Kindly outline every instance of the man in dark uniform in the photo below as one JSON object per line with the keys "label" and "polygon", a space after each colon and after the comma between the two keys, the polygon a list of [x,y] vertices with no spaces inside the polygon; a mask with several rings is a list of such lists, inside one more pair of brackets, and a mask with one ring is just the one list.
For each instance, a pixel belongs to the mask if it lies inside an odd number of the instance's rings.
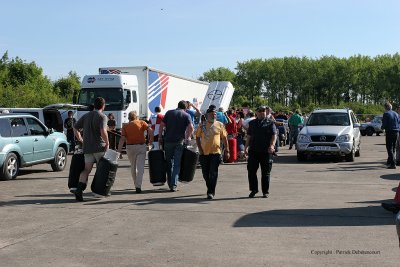
{"label": "man in dark uniform", "polygon": [[261,178],[263,198],[267,198],[269,194],[270,173],[272,168],[273,154],[275,152],[276,132],[276,127],[273,121],[267,117],[269,111],[269,107],[261,106],[256,110],[257,119],[250,121],[248,130],[245,148],[245,152],[248,157],[248,165],[247,163],[249,187],[250,191],[249,197],[252,198],[258,193],[258,186],[257,171],[260,165],[261,167]]}

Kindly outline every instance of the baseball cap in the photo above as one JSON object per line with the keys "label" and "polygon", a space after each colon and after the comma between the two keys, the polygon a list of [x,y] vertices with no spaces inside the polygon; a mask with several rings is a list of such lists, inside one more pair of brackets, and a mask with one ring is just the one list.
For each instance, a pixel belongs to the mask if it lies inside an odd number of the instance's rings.
{"label": "baseball cap", "polygon": [[258,112],[263,112],[267,110],[268,109],[270,108],[267,106],[260,106],[255,110]]}

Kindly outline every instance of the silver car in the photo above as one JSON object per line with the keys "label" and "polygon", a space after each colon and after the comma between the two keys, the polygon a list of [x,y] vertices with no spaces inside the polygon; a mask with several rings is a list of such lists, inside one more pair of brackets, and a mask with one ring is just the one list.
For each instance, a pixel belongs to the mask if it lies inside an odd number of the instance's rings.
{"label": "silver car", "polygon": [[320,109],[312,112],[306,124],[299,133],[296,145],[298,162],[307,160],[308,155],[323,155],[344,156],[347,162],[354,161],[354,158],[360,156],[360,146],[361,142],[360,125],[352,110],[347,109]]}
{"label": "silver car", "polygon": [[379,134],[384,132],[383,131],[381,128],[382,124],[382,120],[383,116],[381,115],[377,115],[379,116],[375,116],[373,120],[371,122],[363,123],[362,124],[361,123],[360,130],[362,136],[368,135],[366,136],[371,136],[375,133],[377,136],[381,135]]}

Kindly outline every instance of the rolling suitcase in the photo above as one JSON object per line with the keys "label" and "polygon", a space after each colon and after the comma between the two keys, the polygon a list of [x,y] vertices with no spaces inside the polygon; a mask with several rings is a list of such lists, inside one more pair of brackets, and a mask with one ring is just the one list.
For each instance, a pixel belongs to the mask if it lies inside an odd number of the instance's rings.
{"label": "rolling suitcase", "polygon": [[163,150],[157,150],[159,149],[155,150],[152,150],[148,152],[148,156],[149,170],[150,181],[153,185],[154,186],[161,186],[165,184],[166,180],[166,162],[164,152]]}
{"label": "rolling suitcase", "polygon": [[68,188],[73,190],[76,189],[78,184],[79,180],[80,173],[84,170],[85,166],[84,155],[83,153],[74,153],[72,157],[69,171],[68,184]]}
{"label": "rolling suitcase", "polygon": [[97,168],[92,182],[91,187],[92,192],[99,195],[106,196],[110,195],[110,190],[115,180],[118,164],[109,160],[105,159],[107,158],[102,157],[97,164]]}
{"label": "rolling suitcase", "polygon": [[197,164],[199,157],[199,153],[196,152],[185,147],[183,151],[180,170],[179,179],[180,182],[190,182],[193,180]]}

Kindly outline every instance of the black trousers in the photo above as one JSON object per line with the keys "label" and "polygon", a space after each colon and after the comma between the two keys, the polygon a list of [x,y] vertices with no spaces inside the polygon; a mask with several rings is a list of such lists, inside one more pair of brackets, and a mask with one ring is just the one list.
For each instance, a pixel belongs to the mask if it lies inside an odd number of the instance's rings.
{"label": "black trousers", "polygon": [[221,159],[221,155],[219,154],[211,154],[207,155],[200,155],[199,160],[201,165],[203,177],[206,183],[207,189],[207,194],[211,194],[215,195],[215,190],[217,182],[218,176],[218,168],[220,164]]}
{"label": "black trousers", "polygon": [[70,144],[70,151],[74,151],[75,149],[75,139],[74,132],[72,131],[67,130],[67,135],[66,133],[67,138],[67,142],[71,143]]}
{"label": "black trousers", "polygon": [[[396,131],[388,131],[387,130],[385,140],[386,138],[386,147],[388,155],[387,164],[391,166],[393,166],[395,165],[395,161],[394,156],[396,149],[396,144],[398,136],[398,132]],[[398,160],[397,158],[396,160]]]}
{"label": "black trousers", "polygon": [[248,163],[247,164],[248,175],[249,187],[250,191],[254,192],[258,192],[258,185],[257,172],[260,165],[261,167],[261,178],[262,190],[263,194],[269,193],[270,175],[272,167],[273,160],[272,155],[266,152],[259,152],[249,151]]}

